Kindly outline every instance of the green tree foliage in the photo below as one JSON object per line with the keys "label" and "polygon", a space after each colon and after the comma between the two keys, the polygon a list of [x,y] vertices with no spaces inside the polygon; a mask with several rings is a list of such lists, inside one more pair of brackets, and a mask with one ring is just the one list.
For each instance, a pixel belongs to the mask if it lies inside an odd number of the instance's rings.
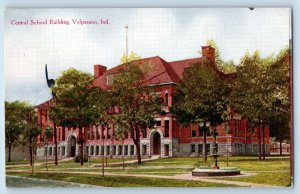
{"label": "green tree foliage", "polygon": [[[258,127],[258,141],[261,142],[261,132],[263,136],[262,139],[263,139],[262,143],[264,144],[265,127],[277,116],[282,116],[282,111],[288,114],[289,106],[289,78],[288,63],[287,61],[288,55],[281,54],[275,58],[271,56],[266,58],[261,58],[259,52],[255,51],[251,56],[248,51],[241,60],[241,64],[237,69],[237,75],[232,88],[231,99],[232,105],[238,112],[247,117],[248,121],[250,124],[250,128]],[[259,143],[259,159],[261,159],[261,143]],[[265,149],[263,145],[262,150],[264,158]]]}
{"label": "green tree foliage", "polygon": [[26,124],[24,132],[24,138],[28,141],[29,145],[30,163],[33,170],[34,158],[34,152],[36,148],[37,144],[37,139],[39,135],[40,135],[42,130],[39,128],[38,127],[37,122],[38,124],[37,117],[35,107],[31,106],[32,105],[27,105],[25,108],[24,113],[24,117]]}
{"label": "green tree foliage", "polygon": [[290,107],[290,95],[289,91],[291,86],[290,83],[290,72],[289,74],[290,68],[290,51],[288,48],[284,48],[278,55],[273,65],[269,67],[269,72],[270,70],[269,76],[270,84],[273,85],[273,103],[272,111],[270,114],[269,126],[270,128],[270,135],[276,138],[276,141],[279,141],[280,145],[280,154],[282,154],[282,147],[281,145],[283,141],[289,141],[290,135],[291,125],[290,120],[291,122]]}
{"label": "green tree foliage", "polygon": [[38,135],[40,134],[40,130],[37,125],[37,118],[35,108],[26,102],[15,101],[13,102],[5,102],[5,112],[6,110],[5,119],[5,134],[6,140],[5,138],[6,145],[9,150],[8,157],[8,161],[12,160],[11,159],[11,146],[19,141],[24,141],[28,143],[30,148],[29,150],[30,158],[30,164],[33,165],[33,152],[36,147],[37,139]]}
{"label": "green tree foliage", "polygon": [[136,54],[136,53],[132,51],[129,56],[126,56],[125,52],[121,58],[121,63],[123,64],[124,63],[128,63],[134,60],[138,60],[142,58]]}
{"label": "green tree foliage", "polygon": [[[229,89],[227,84],[219,77],[211,63],[207,61],[203,61],[202,63],[195,63],[185,70],[182,81],[178,86],[176,91],[174,95],[174,104],[172,110],[172,112],[176,114],[177,118],[181,124],[186,125],[193,123],[202,123],[203,127],[200,129],[204,131],[203,132],[205,144],[206,144],[206,136],[208,131],[207,124],[210,123],[210,127],[212,128],[212,132],[216,135],[216,127],[222,123],[223,123],[224,115],[227,110],[227,97],[229,93]],[[205,149],[205,162],[207,159],[207,154]]]}
{"label": "green tree foliage", "polygon": [[53,91],[56,95],[56,100],[50,108],[50,119],[58,125],[61,126],[75,129],[79,129],[80,136],[78,139],[78,143],[80,143],[81,161],[81,165],[83,165],[83,149],[84,139],[82,131],[85,127],[89,127],[95,124],[99,124],[99,121],[103,114],[106,106],[105,102],[104,93],[99,87],[92,87],[93,79],[93,75],[74,69],[70,69],[63,72],[61,76],[57,78],[56,83],[57,84],[53,87]]}
{"label": "green tree foliage", "polygon": [[216,43],[213,39],[208,39],[206,42],[206,44],[214,48],[215,50],[215,61],[218,68],[220,70],[225,73],[235,73],[236,71],[236,66],[233,61],[234,60],[224,61],[221,58],[219,49]]}
{"label": "green tree foliage", "polygon": [[144,64],[140,65],[133,62],[131,63],[127,63],[122,69],[117,72],[111,77],[113,80],[111,85],[113,94],[114,100],[121,109],[121,113],[116,121],[118,124],[124,127],[117,127],[117,131],[119,130],[121,131],[117,133],[124,133],[128,131],[132,137],[137,150],[137,154],[138,164],[141,164],[140,141],[140,133],[145,132],[147,128],[150,128],[154,126],[154,119],[156,114],[161,113],[162,107],[162,101],[159,94],[155,93],[153,88],[146,86],[143,82],[145,77],[150,70],[151,72],[151,64]]}
{"label": "green tree foliage", "polygon": [[18,101],[10,102],[5,101],[5,144],[8,149],[8,162],[12,161],[11,160],[11,150],[12,146],[17,144],[20,141],[21,135],[24,131],[26,126],[26,121],[24,116],[26,108],[28,105],[27,103]]}
{"label": "green tree foliage", "polygon": [[53,137],[53,129],[51,127],[47,127],[44,131],[44,143],[46,150],[45,157],[46,155],[46,171],[48,171],[48,140]]}

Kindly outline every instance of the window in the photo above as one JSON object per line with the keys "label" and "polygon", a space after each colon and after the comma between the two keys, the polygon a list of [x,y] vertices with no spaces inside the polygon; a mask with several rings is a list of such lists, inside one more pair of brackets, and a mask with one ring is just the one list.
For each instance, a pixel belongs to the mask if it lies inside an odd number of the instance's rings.
{"label": "window", "polygon": [[192,137],[196,137],[196,131],[194,130],[192,130]]}
{"label": "window", "polygon": [[156,127],[160,127],[161,125],[161,120],[155,120],[155,125]]}
{"label": "window", "polygon": [[65,128],[64,126],[62,129],[62,141],[65,141],[66,138],[65,137],[66,134],[64,133],[66,133]]}
{"label": "window", "polygon": [[203,154],[203,144],[198,144],[198,154],[201,155]]}
{"label": "window", "polygon": [[134,145],[130,145],[130,155],[134,155]]}
{"label": "window", "polygon": [[86,155],[89,155],[89,146],[86,146]]}
{"label": "window", "polygon": [[107,138],[108,139],[112,138],[111,137],[111,133],[112,129],[111,131],[111,125],[108,125]]}
{"label": "window", "polygon": [[169,120],[165,120],[165,137],[169,137]]}
{"label": "window", "polygon": [[96,132],[96,139],[99,140],[100,139],[100,135],[99,131],[101,130],[100,127],[100,125],[95,128]]}
{"label": "window", "polygon": [[169,150],[170,152],[169,148],[169,144],[165,144],[164,147],[164,152],[165,156],[169,156]]}
{"label": "window", "polygon": [[122,145],[119,145],[118,148],[118,155],[122,155]]}
{"label": "window", "polygon": [[105,139],[105,131],[106,129],[103,124],[102,129],[102,139]]}
{"label": "window", "polygon": [[52,147],[49,147],[49,155],[52,155]]}
{"label": "window", "polygon": [[104,146],[101,146],[100,153],[100,155],[104,155]]}
{"label": "window", "polygon": [[209,154],[210,152],[210,144],[206,144],[205,149],[206,147],[206,153]]}
{"label": "window", "polygon": [[195,144],[191,144],[191,153],[194,153],[195,151]]}
{"label": "window", "polygon": [[90,128],[86,129],[87,135],[87,139],[90,139],[91,138],[90,129],[88,129]]}
{"label": "window", "polygon": [[44,154],[46,157],[47,153],[47,147],[45,147],[44,150]]}
{"label": "window", "polygon": [[106,146],[106,155],[110,155],[110,146]]}
{"label": "window", "polygon": [[124,151],[124,155],[128,155],[128,145],[125,145]]}
{"label": "window", "polygon": [[169,96],[167,91],[165,94],[165,103],[168,107],[169,102],[169,98],[168,100]]}
{"label": "window", "polygon": [[199,124],[197,123],[191,123],[191,135],[192,137],[196,137],[197,135],[197,129],[199,129]]}
{"label": "window", "polygon": [[95,129],[96,128],[92,127],[91,138],[92,140],[95,139]]}
{"label": "window", "polygon": [[147,153],[147,145],[142,145],[142,155],[146,155]]}
{"label": "window", "polygon": [[62,146],[62,154],[64,157],[65,153],[65,146]]}
{"label": "window", "polygon": [[91,148],[90,155],[94,155],[94,146],[91,146]]}
{"label": "window", "polygon": [[107,85],[110,86],[113,82],[113,74],[107,74]]}

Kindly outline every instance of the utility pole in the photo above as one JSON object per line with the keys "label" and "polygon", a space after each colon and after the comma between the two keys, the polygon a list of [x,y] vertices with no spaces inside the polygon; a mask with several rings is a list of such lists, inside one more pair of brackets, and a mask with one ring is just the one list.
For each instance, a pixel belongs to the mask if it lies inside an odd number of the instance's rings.
{"label": "utility pole", "polygon": [[125,28],[126,32],[126,53],[125,51],[126,59],[126,64],[128,61],[128,25],[126,24],[124,28]]}

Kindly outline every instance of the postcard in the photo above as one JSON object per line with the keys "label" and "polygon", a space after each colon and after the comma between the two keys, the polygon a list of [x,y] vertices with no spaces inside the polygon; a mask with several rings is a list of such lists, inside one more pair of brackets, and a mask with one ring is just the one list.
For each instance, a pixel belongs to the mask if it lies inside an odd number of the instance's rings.
{"label": "postcard", "polygon": [[5,9],[4,48],[5,80],[5,106],[6,187],[234,187],[273,188],[293,186],[292,63],[292,17],[290,8],[119,8]]}

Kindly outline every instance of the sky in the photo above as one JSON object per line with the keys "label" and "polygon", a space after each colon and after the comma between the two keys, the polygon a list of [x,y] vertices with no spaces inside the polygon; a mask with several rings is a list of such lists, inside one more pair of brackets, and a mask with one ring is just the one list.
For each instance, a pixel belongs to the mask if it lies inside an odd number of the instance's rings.
{"label": "sky", "polygon": [[[157,9],[149,8],[110,8],[108,9],[9,9],[5,11],[4,46],[5,81],[6,91],[4,100],[11,101],[18,100],[27,101],[35,106],[51,98],[51,94],[47,86],[44,71],[46,63],[48,67],[49,77],[55,79],[64,71],[72,67],[81,70],[93,73],[93,64],[100,64],[111,68],[120,64],[120,59],[125,50],[125,25],[129,25],[128,34],[128,44],[129,52],[133,51],[143,58],[155,56],[159,56],[168,62],[190,58],[200,57],[199,51],[208,39],[212,39],[218,44],[222,60],[233,60],[238,65],[240,59],[248,49],[249,53],[259,49],[263,58],[277,53],[283,48],[289,44],[290,32],[290,8],[257,8],[251,11],[247,8],[174,8],[170,9],[164,8]],[[72,20],[99,20],[108,20],[109,24],[83,25],[72,24]],[[46,25],[13,25],[17,21],[27,21],[43,21],[48,20]],[[67,25],[63,24],[49,25],[50,19],[55,20],[67,20],[71,23]]]}

